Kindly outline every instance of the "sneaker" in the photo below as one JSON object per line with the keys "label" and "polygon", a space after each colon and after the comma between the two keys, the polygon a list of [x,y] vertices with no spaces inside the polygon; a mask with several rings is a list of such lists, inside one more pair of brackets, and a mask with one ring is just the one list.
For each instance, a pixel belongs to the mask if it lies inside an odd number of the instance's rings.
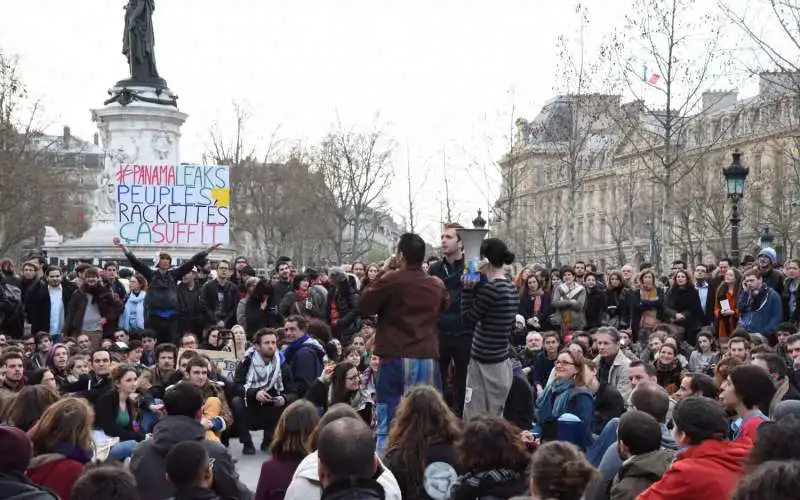
{"label": "sneaker", "polygon": [[254,455],[255,453],[255,449],[253,443],[243,444],[242,454],[245,455]]}

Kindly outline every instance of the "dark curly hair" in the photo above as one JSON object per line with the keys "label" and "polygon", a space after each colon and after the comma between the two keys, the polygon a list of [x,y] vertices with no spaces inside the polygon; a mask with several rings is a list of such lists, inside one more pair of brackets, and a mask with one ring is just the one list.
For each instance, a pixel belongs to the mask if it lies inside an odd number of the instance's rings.
{"label": "dark curly hair", "polygon": [[497,416],[481,415],[472,418],[463,429],[462,439],[458,446],[458,454],[461,464],[466,471],[477,472],[506,468],[518,471],[525,471],[530,457],[518,431],[515,426],[506,420]]}
{"label": "dark curly hair", "polygon": [[532,488],[540,498],[563,500],[580,500],[588,487],[600,478],[600,474],[586,459],[583,453],[571,443],[559,441],[551,441],[540,446],[531,460],[531,478]]}

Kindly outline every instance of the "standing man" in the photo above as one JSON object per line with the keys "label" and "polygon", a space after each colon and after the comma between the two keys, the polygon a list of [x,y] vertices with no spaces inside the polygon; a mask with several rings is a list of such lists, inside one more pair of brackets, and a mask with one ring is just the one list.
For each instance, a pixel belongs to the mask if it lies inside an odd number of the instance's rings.
{"label": "standing man", "polygon": [[714,308],[716,293],[716,288],[709,283],[709,278],[706,265],[701,263],[695,266],[695,281],[701,308],[703,312],[703,316],[701,320],[701,325],[706,326],[712,324],[714,317]]}
{"label": "standing man", "polygon": [[125,287],[118,278],[117,267],[116,263],[112,262],[108,262],[104,264],[103,271],[103,276],[112,292],[116,294],[118,298],[124,302],[127,295],[127,291]]}
{"label": "standing man", "polygon": [[[457,230],[464,227],[457,223],[449,223],[444,226],[441,237],[443,259],[430,265],[428,273],[442,280],[449,298],[449,306],[439,314],[437,324],[439,347],[439,366],[445,399],[456,414],[461,415],[464,405],[467,371],[470,359],[472,340],[472,330],[465,326],[461,317],[461,296],[463,292],[462,277],[464,266],[463,246]],[[448,382],[452,367],[452,380]]]}
{"label": "standing man", "polygon": [[147,328],[155,330],[158,336],[159,343],[176,343],[178,339],[178,311],[179,307],[177,289],[177,282],[195,266],[205,261],[209,253],[220,247],[220,244],[214,244],[206,250],[195,255],[188,261],[179,267],[171,270],[172,260],[171,256],[165,252],[159,253],[159,261],[156,270],[150,268],[139,260],[121,241],[120,237],[113,237],[113,244],[122,250],[133,268],[144,276],[150,285],[145,302],[149,310],[149,316],[145,324]]}
{"label": "standing man", "polygon": [[56,267],[48,267],[45,273],[46,282],[40,282],[32,286],[25,303],[26,316],[31,325],[31,332],[49,332],[54,342],[58,342],[62,331],[65,325],[65,320],[70,300],[76,288],[73,284],[67,281],[62,281],[61,271]]}
{"label": "standing man", "polygon": [[236,311],[239,300],[237,288],[228,278],[231,271],[230,264],[227,260],[221,260],[217,268],[217,278],[206,283],[201,290],[199,302],[205,328],[214,326],[222,328],[232,328],[236,322]]}
{"label": "standing man", "polygon": [[397,251],[401,269],[382,273],[364,289],[360,304],[360,310],[363,315],[378,315],[374,353],[380,357],[380,376],[376,382],[378,450],[382,450],[399,400],[416,384],[429,384],[440,388],[439,353],[437,326],[439,313],[448,307],[448,296],[442,281],[424,273],[421,266],[425,258],[425,242],[418,234],[406,233],[401,236]]}

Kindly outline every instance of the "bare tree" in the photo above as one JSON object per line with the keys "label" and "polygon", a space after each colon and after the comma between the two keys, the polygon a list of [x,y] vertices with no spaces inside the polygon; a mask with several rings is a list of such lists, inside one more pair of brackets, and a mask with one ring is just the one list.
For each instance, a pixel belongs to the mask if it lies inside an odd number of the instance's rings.
{"label": "bare tree", "polygon": [[0,49],[0,255],[19,254],[25,243],[35,244],[45,225],[51,225],[59,229],[72,222],[72,233],[81,234],[86,227],[85,220],[71,220],[81,213],[81,200],[71,198],[75,186],[65,179],[58,179],[57,170],[60,146],[57,140],[42,133],[38,125],[40,117],[38,101],[30,99],[26,86],[19,75],[19,61],[17,57],[7,55]]}
{"label": "bare tree", "polygon": [[[657,224],[658,239],[664,244],[676,214],[675,189],[702,161],[703,152],[711,149],[723,138],[726,131],[722,126],[712,130],[711,137],[703,137],[701,143],[694,146],[694,155],[683,154],[687,139],[696,122],[715,109],[727,105],[731,95],[722,92],[715,97],[704,93],[718,80],[712,75],[723,72],[727,59],[720,46],[722,24],[712,13],[699,15],[691,0],[635,0],[623,31],[614,35],[611,44],[603,49],[602,53],[613,61],[618,71],[624,90],[633,95],[643,109],[641,113],[621,115],[633,133],[627,144],[637,152],[639,160],[660,188],[657,197],[659,203],[654,219]],[[655,76],[649,85],[643,81],[651,76],[643,73],[642,60]],[[656,254],[653,264],[660,270],[663,258]],[[647,98],[649,92],[658,96],[657,103]]]}
{"label": "bare tree", "polygon": [[327,201],[324,206],[331,218],[332,223],[324,225],[321,229],[323,235],[330,243],[334,254],[339,262],[358,260],[371,250],[375,233],[388,218],[385,211],[386,205],[383,194],[391,184],[393,173],[390,160],[392,150],[382,130],[376,127],[365,133],[342,129],[341,125],[327,135],[313,153],[312,171],[323,179],[324,191],[318,194],[318,199]]}
{"label": "bare tree", "polygon": [[412,233],[416,233],[417,227],[417,216],[418,209],[417,198],[421,192],[420,187],[426,184],[430,175],[431,171],[430,165],[427,165],[423,171],[421,177],[415,181],[412,172],[410,149],[407,145],[406,152],[406,185],[407,189],[406,198],[407,206],[406,225],[406,229]]}

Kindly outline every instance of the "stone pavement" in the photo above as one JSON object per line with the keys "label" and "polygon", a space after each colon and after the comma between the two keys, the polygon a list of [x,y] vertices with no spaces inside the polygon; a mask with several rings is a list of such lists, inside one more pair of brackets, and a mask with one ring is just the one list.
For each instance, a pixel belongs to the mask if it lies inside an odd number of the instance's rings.
{"label": "stone pavement", "polygon": [[236,467],[242,481],[255,493],[260,473],[262,463],[268,459],[268,454],[259,450],[262,438],[262,431],[253,431],[251,433],[256,450],[256,454],[249,456],[242,455],[242,446],[237,438],[231,438],[228,450],[236,461]]}

